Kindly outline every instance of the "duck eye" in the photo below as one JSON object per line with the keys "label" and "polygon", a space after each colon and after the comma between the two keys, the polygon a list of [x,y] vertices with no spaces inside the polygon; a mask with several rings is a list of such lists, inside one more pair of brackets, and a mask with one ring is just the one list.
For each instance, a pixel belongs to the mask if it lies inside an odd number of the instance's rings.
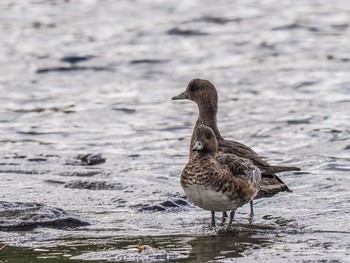
{"label": "duck eye", "polygon": [[197,86],[196,85],[192,85],[190,89],[192,91],[190,92],[195,92],[197,90]]}
{"label": "duck eye", "polygon": [[211,135],[209,134],[207,134],[206,137],[208,140],[211,139]]}

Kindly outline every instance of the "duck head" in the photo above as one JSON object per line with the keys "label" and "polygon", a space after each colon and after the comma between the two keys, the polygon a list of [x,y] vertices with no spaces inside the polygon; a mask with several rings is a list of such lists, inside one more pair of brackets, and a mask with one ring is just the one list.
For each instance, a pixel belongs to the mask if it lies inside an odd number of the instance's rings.
{"label": "duck head", "polygon": [[216,153],[218,148],[218,143],[215,135],[212,129],[207,126],[203,125],[201,125],[196,128],[195,133],[195,140],[193,148],[190,150],[205,153],[215,156]]}
{"label": "duck head", "polygon": [[185,91],[178,95],[172,98],[172,100],[174,100],[187,99],[195,102],[199,105],[213,105],[213,106],[217,105],[218,95],[217,97],[217,92],[215,87],[210,81],[202,79],[194,79],[189,82],[189,83]]}

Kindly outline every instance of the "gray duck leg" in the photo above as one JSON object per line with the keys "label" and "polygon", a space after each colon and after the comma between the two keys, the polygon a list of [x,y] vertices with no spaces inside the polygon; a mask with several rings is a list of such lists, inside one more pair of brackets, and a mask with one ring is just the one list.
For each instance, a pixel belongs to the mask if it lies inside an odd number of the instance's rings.
{"label": "gray duck leg", "polygon": [[215,220],[215,212],[213,211],[211,211],[211,225],[212,227],[216,227]]}
{"label": "gray duck leg", "polygon": [[230,218],[229,223],[227,227],[228,228],[230,228],[232,224],[234,218],[235,212],[233,209],[230,213]]}
{"label": "gray duck leg", "polygon": [[222,215],[222,219],[221,223],[223,226],[228,216],[226,211],[224,211]]}
{"label": "gray duck leg", "polygon": [[253,205],[253,201],[250,201],[250,217],[253,217],[254,216]]}

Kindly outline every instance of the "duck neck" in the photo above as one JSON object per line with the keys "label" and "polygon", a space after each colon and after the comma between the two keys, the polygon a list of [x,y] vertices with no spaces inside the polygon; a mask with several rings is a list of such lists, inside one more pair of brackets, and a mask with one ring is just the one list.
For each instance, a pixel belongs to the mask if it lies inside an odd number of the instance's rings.
{"label": "duck neck", "polygon": [[215,134],[216,137],[218,141],[223,140],[223,138],[221,135],[217,126],[217,110],[218,112],[217,102],[212,102],[214,103],[208,103],[204,105],[199,105],[198,107],[199,111],[199,115],[195,125],[195,128],[202,124],[207,126],[211,128]]}

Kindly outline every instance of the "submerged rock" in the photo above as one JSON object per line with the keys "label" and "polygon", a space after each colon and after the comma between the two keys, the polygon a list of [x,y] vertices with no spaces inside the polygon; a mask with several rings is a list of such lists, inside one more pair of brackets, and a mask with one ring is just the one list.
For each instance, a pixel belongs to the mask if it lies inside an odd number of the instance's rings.
{"label": "submerged rock", "polygon": [[101,153],[93,154],[94,153],[90,153],[86,154],[80,154],[73,158],[74,159],[67,160],[66,165],[74,165],[74,166],[78,165],[87,166],[91,166],[101,164],[106,162],[106,160],[102,155]]}
{"label": "submerged rock", "polygon": [[41,68],[37,69],[36,72],[38,74],[44,74],[52,72],[63,72],[82,71],[95,71],[97,72],[102,71],[113,72],[114,70],[113,68],[107,67],[91,66],[87,67],[83,66],[67,66],[69,67],[63,66],[57,66],[59,67],[55,67]]}
{"label": "submerged rock", "polygon": [[103,163],[107,160],[101,156],[103,155],[101,154],[93,154],[89,153],[91,154],[78,155],[77,158],[77,159],[81,160],[82,165],[95,165]]}
{"label": "submerged rock", "polygon": [[60,59],[60,61],[68,63],[72,65],[74,65],[81,62],[87,61],[95,57],[91,55],[78,56],[76,55],[72,55],[70,56],[65,56]]}
{"label": "submerged rock", "polygon": [[101,174],[104,172],[99,170],[95,170],[93,171],[74,171],[72,172],[70,171],[59,173],[60,176],[75,177],[91,177],[96,175]]}
{"label": "submerged rock", "polygon": [[104,181],[86,181],[76,180],[67,183],[63,186],[66,188],[77,189],[99,190],[123,190],[127,188],[127,186],[125,186],[119,183],[112,183]]}
{"label": "submerged rock", "polygon": [[208,33],[202,32],[198,30],[186,29],[181,29],[177,27],[176,27],[167,31],[168,36],[169,35],[173,35],[190,36],[197,36],[208,35]]}
{"label": "submerged rock", "polygon": [[172,210],[176,209],[181,209],[190,205],[188,201],[184,199],[180,198],[177,199],[164,201],[158,204],[151,204],[153,205],[148,204],[144,205],[142,204],[133,206],[133,208],[137,208],[138,210],[137,209],[138,212],[153,211],[153,212],[160,211]]}
{"label": "submerged rock", "polygon": [[0,201],[0,231],[22,231],[29,230],[33,229],[37,227],[45,227],[56,228],[60,229],[77,227],[90,225],[90,224],[79,219],[73,215],[62,209],[58,208],[51,207],[43,204],[38,203],[26,202],[12,202]]}

